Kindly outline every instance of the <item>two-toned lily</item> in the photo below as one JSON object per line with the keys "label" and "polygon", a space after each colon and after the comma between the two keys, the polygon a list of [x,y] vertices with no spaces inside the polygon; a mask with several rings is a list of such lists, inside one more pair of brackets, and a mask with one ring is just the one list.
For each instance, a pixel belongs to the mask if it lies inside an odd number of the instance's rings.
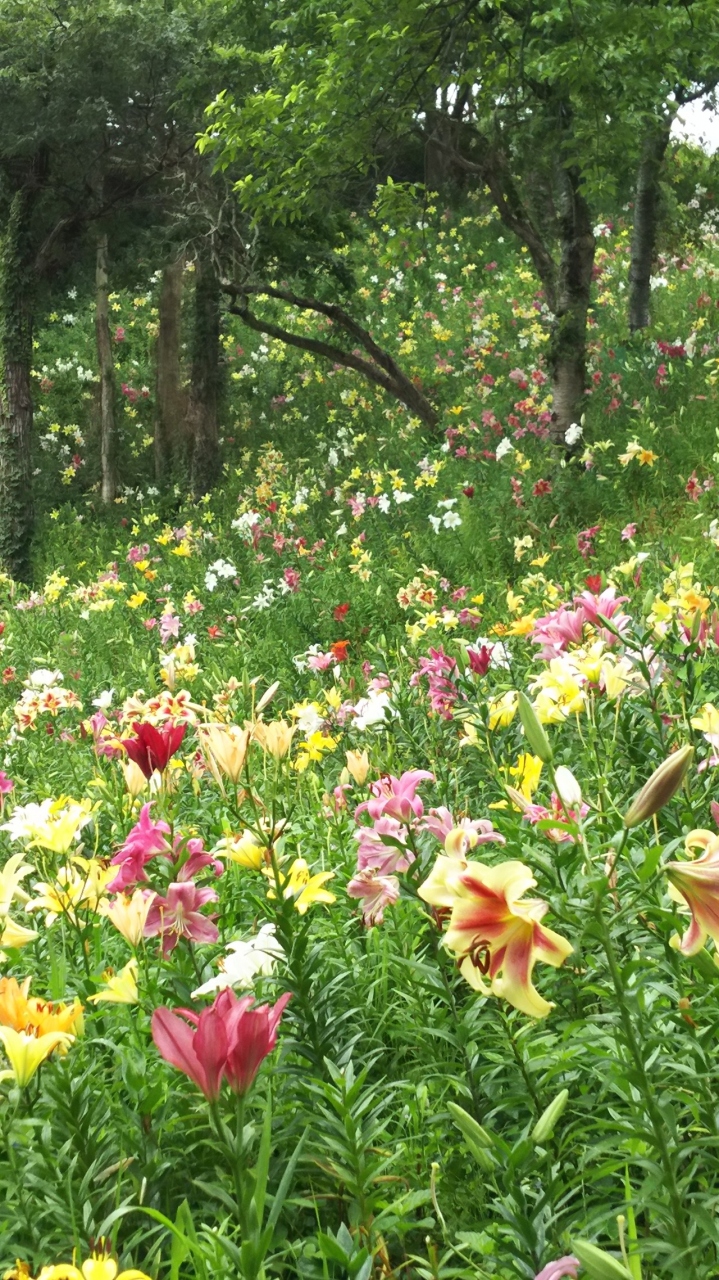
{"label": "two-toned lily", "polygon": [[452,910],[444,945],[458,957],[461,974],[477,991],[506,999],[510,1004],[532,1017],[545,1017],[553,1007],[532,985],[532,972],[538,959],[558,968],[572,951],[570,942],[540,924],[549,906],[540,900],[523,898],[523,894],[537,883],[530,869],[518,861],[509,861],[494,867],[446,856],[438,859],[432,874],[419,889],[420,896],[433,906]]}
{"label": "two-toned lily", "polygon": [[671,886],[672,897],[689,907],[692,918],[688,929],[681,939],[677,934],[671,940],[672,945],[689,957],[701,950],[709,936],[719,947],[719,835],[700,828],[689,833],[685,840],[685,848],[691,859],[694,850],[705,850],[699,858],[680,862],[669,862],[663,867]]}

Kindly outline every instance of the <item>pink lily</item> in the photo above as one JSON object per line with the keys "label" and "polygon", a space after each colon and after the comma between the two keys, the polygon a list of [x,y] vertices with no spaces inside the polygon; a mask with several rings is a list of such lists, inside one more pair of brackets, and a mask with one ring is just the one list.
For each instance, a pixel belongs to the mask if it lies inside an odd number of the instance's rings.
{"label": "pink lily", "polygon": [[370,926],[383,923],[385,907],[392,905],[398,900],[400,893],[399,880],[393,875],[380,875],[373,869],[365,869],[357,872],[347,885],[348,896],[360,900],[364,925]]}
{"label": "pink lily", "polygon": [[144,937],[162,936],[163,955],[167,955],[175,948],[181,937],[197,943],[212,943],[217,941],[219,933],[214,921],[216,917],[201,915],[200,908],[210,902],[217,901],[218,895],[214,889],[199,887],[192,881],[170,883],[166,897],[157,896],[151,905],[144,931]]}
{"label": "pink lily", "polygon": [[416,794],[417,787],[423,780],[434,781],[434,775],[427,771],[418,769],[404,772],[399,779],[393,775],[384,775],[377,781],[371,784],[372,798],[358,806],[355,812],[355,819],[365,808],[373,820],[389,817],[403,823],[410,823],[414,818],[421,817],[424,811],[422,800]]}
{"label": "pink lily", "polygon": [[110,892],[121,892],[130,885],[147,880],[145,865],[158,853],[169,854],[169,846],[164,837],[171,832],[168,824],[161,820],[153,822],[150,815],[151,802],[142,806],[139,819],[129,833],[120,849],[111,860],[111,865],[119,867],[118,874],[108,887]]}
{"label": "pink lily", "polygon": [[561,1280],[565,1277],[569,1277],[572,1280],[577,1280],[578,1269],[580,1265],[579,1260],[572,1256],[565,1256],[548,1264],[535,1276],[535,1280]]}
{"label": "pink lily", "polygon": [[456,821],[448,808],[443,806],[429,810],[429,814],[424,822],[424,828],[428,830],[443,844],[451,831],[459,829],[465,831],[470,839],[472,848],[491,842],[505,844],[505,838],[493,828],[492,822],[487,819],[479,819],[475,820],[464,818]]}
{"label": "pink lily", "polygon": [[[405,872],[415,860],[415,854],[404,843],[405,830],[402,824],[392,817],[379,817],[373,827],[359,827],[355,834],[358,844],[358,871],[371,870],[380,875],[387,875],[398,871]],[[395,844],[385,843],[384,836],[400,843],[401,849]]]}

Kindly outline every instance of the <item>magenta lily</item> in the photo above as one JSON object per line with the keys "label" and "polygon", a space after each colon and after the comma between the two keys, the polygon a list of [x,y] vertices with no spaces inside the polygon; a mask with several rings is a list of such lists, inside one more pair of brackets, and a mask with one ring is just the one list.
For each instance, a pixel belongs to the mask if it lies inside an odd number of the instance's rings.
{"label": "magenta lily", "polygon": [[169,854],[170,848],[165,838],[170,832],[170,827],[163,821],[153,822],[150,814],[152,802],[142,806],[138,821],[128,834],[124,843],[111,860],[111,865],[119,867],[118,874],[108,887],[111,892],[123,892],[127,887],[146,880],[145,865],[158,853]]}

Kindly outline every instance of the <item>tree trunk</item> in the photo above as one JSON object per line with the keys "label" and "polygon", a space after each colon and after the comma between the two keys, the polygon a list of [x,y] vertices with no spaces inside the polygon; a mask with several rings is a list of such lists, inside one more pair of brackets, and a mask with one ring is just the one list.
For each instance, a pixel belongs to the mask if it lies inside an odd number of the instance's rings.
{"label": "tree trunk", "polygon": [[575,171],[560,169],[560,196],[558,204],[561,256],[557,274],[555,312],[548,354],[552,386],[553,407],[550,430],[553,443],[565,444],[566,432],[573,423],[578,423],[583,412],[586,377],[586,332],[595,250],[595,244],[589,208],[579,189],[579,177]]}
{"label": "tree trunk", "polygon": [[184,262],[180,259],[164,268],[159,301],[159,326],[156,353],[156,407],[154,449],[155,476],[158,483],[163,483],[177,458],[183,451],[187,412],[186,398],[181,379],[181,317]]}
{"label": "tree trunk", "polygon": [[109,318],[107,252],[108,244],[106,234],[98,239],[96,253],[96,300],[95,327],[97,354],[100,377],[100,450],[101,472],[101,500],[107,506],[114,501],[117,495],[115,402],[115,374]]}
{"label": "tree trunk", "polygon": [[218,429],[218,408],[220,381],[220,290],[218,278],[210,262],[200,258],[196,264],[190,389],[187,414],[188,434],[192,443],[191,484],[192,492],[196,499],[210,491],[219,479],[221,471]]}
{"label": "tree trunk", "polygon": [[663,123],[652,126],[644,137],[637,175],[631,249],[631,262],[629,276],[629,329],[634,332],[646,327],[650,320],[651,274],[655,253],[660,204],[660,188],[659,184],[663,161],[670,137],[670,127]]}
{"label": "tree trunk", "polygon": [[0,565],[14,580],[26,582],[30,580],[30,550],[33,527],[31,448],[33,409],[31,386],[34,278],[28,223],[31,199],[27,191],[17,191],[13,198],[0,252],[0,375],[2,382],[0,393]]}

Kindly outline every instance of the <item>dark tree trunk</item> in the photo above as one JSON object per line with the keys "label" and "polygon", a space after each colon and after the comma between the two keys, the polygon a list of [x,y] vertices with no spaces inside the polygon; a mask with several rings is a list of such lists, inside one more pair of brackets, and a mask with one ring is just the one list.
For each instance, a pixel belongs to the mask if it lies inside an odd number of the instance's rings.
{"label": "dark tree trunk", "polygon": [[31,198],[26,191],[18,191],[13,198],[0,252],[0,375],[2,382],[0,393],[0,565],[16,581],[30,581],[30,550],[33,527],[31,448],[33,409],[31,386],[34,278],[28,221],[30,213]]}
{"label": "dark tree trunk", "polygon": [[579,189],[579,180],[575,171],[561,169],[559,174],[560,188],[558,204],[561,256],[557,272],[554,317],[548,355],[552,387],[553,407],[550,430],[553,443],[564,444],[567,430],[574,423],[578,423],[583,412],[586,377],[586,334],[595,250],[595,244],[589,208]]}
{"label": "dark tree trunk", "polygon": [[164,268],[159,303],[159,326],[156,351],[156,409],[154,447],[155,477],[158,483],[164,483],[175,461],[185,452],[187,408],[186,398],[181,379],[181,317],[184,262],[180,259]]}
{"label": "dark tree trunk", "polygon": [[101,499],[104,504],[110,505],[117,496],[115,402],[115,374],[109,318],[107,254],[107,236],[103,235],[98,239],[96,254],[96,301],[95,324],[97,354],[100,376],[100,450],[101,472]]}
{"label": "dark tree trunk", "polygon": [[191,487],[194,496],[198,498],[210,491],[219,479],[221,471],[218,426],[218,407],[220,383],[220,289],[218,277],[209,261],[200,259],[196,264],[190,389],[187,414],[188,432],[192,446]]}
{"label": "dark tree trunk", "polygon": [[660,174],[670,135],[670,128],[662,123],[651,128],[644,137],[637,175],[631,249],[631,262],[629,276],[629,327],[632,333],[649,325],[651,287],[650,282],[656,247],[656,240],[660,208]]}

